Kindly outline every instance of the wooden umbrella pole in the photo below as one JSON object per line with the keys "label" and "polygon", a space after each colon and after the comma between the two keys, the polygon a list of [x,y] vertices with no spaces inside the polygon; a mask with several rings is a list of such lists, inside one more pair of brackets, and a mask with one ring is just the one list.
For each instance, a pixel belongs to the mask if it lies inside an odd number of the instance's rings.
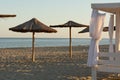
{"label": "wooden umbrella pole", "polygon": [[72,58],[72,46],[71,41],[72,43],[71,38],[71,27],[69,27],[69,40],[70,38],[69,43],[69,50],[70,58]]}
{"label": "wooden umbrella pole", "polygon": [[32,39],[32,60],[34,63],[35,59],[35,53],[34,46],[34,42],[35,36],[34,38],[35,32],[33,32]]}

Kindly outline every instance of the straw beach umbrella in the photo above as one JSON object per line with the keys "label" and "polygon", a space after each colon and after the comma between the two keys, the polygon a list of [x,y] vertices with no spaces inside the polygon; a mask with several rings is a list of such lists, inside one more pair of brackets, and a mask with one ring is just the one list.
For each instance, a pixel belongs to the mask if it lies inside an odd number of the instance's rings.
{"label": "straw beach umbrella", "polygon": [[35,32],[44,32],[48,33],[57,32],[56,30],[51,28],[39,21],[35,18],[32,19],[26,22],[15,27],[10,28],[8,29],[16,32],[24,32],[22,33],[28,32],[32,32],[33,33],[32,36],[32,61],[35,61],[35,57],[34,46],[34,40],[35,36],[34,38]]}
{"label": "straw beach umbrella", "polygon": [[71,37],[71,28],[74,27],[88,27],[88,25],[80,24],[73,21],[68,21],[67,23],[59,25],[52,25],[49,27],[60,27],[61,28],[66,27],[64,28],[68,27],[69,29],[69,50],[70,56],[72,59],[72,50]]}
{"label": "straw beach umbrella", "polygon": [[[89,32],[89,27],[86,28],[79,32],[77,33],[84,33]],[[109,27],[104,27],[103,30],[105,32],[107,32],[109,29]],[[114,29],[115,31],[115,26]]]}

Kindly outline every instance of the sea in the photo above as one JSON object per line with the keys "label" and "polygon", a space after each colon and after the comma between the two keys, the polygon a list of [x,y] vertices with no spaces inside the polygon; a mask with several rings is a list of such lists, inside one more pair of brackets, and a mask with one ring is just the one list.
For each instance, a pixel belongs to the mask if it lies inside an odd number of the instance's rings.
{"label": "sea", "polygon": [[[0,38],[0,48],[14,48],[27,47],[31,47],[32,45],[32,39],[30,38]],[[69,38],[35,38],[35,47],[48,47],[63,46],[69,46]],[[88,45],[90,44],[90,40],[92,39],[89,38],[72,38],[72,46]],[[105,38],[101,40],[99,44],[101,45],[105,45],[109,44],[109,39]],[[114,43],[114,40],[113,41]]]}

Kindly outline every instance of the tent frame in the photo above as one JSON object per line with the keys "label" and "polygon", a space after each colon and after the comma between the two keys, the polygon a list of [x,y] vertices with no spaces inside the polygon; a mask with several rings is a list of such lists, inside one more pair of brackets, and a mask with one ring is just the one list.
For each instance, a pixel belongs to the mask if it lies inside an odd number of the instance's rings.
{"label": "tent frame", "polygon": [[[115,36],[115,52],[111,53],[107,52],[106,54],[102,54],[101,51],[99,56],[98,54],[98,58],[102,56],[107,56],[108,58],[112,57],[116,60],[108,60],[107,63],[104,59],[103,61],[101,60],[96,61],[98,62],[98,64],[91,67],[92,69],[92,80],[97,80],[97,76],[96,78],[97,74],[97,71],[101,71],[102,69],[102,72],[108,72],[112,71],[110,72],[120,73],[120,70],[119,71],[120,68],[120,64],[118,64],[118,63],[120,59],[119,60],[118,55],[120,58],[120,51],[119,53],[120,49],[120,22],[119,24],[120,18],[120,3],[102,3],[98,4],[91,4],[92,9],[96,9],[102,11],[114,14],[116,17],[116,25],[115,29],[116,27]],[[108,67],[111,67],[111,66],[113,67],[109,69],[111,70],[108,70]],[[102,65],[99,65],[99,61],[100,63]],[[106,65],[108,64],[108,61],[110,65]],[[117,66],[117,67],[115,66],[116,64]],[[119,69],[116,68],[118,68],[119,65],[119,68]],[[101,67],[102,66],[104,67]]]}

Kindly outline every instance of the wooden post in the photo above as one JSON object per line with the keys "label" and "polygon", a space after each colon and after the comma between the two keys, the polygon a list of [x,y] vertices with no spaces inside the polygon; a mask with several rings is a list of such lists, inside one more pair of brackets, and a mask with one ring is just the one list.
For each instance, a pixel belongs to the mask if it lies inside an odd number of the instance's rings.
{"label": "wooden post", "polygon": [[97,80],[97,77],[96,66],[92,66],[91,69],[92,67],[92,80]]}
{"label": "wooden post", "polygon": [[120,11],[116,12],[116,33],[115,38],[116,36],[115,43],[115,50],[116,52],[120,51],[120,12],[118,12]]}
{"label": "wooden post", "polygon": [[35,59],[35,53],[34,46],[34,42],[35,36],[34,38],[35,32],[33,32],[32,39],[32,60],[34,63]]}
{"label": "wooden post", "polygon": [[69,44],[69,50],[70,58],[72,58],[72,45],[71,41],[72,43],[71,36],[71,25],[69,28],[69,39],[70,37]]}

